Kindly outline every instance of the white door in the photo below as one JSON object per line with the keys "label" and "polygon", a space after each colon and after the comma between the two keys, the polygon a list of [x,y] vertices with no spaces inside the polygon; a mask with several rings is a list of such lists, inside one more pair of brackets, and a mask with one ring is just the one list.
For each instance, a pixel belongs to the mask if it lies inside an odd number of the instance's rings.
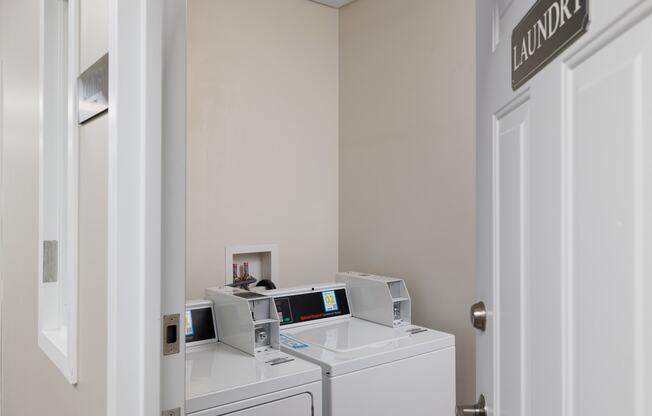
{"label": "white door", "polygon": [[478,252],[477,297],[487,305],[488,317],[486,331],[477,333],[477,393],[486,396],[487,414],[498,416],[650,416],[649,397],[652,393],[652,324],[646,315],[652,308],[652,0],[589,0],[591,21],[588,32],[515,93],[511,87],[511,34],[514,27],[536,1],[532,0],[477,0],[477,101]]}

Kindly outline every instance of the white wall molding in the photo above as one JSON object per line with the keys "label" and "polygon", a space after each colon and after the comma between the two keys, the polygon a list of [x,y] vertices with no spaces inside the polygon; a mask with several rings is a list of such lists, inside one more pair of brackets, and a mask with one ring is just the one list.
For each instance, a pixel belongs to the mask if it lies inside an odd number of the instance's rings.
{"label": "white wall molding", "polygon": [[[69,0],[53,2],[42,0],[40,4],[40,76],[39,201],[38,314],[38,345],[71,384],[77,384],[78,333],[78,221],[79,169],[77,113],[77,76],[79,64],[79,0]],[[57,240],[56,282],[44,282],[43,258],[44,240]]]}

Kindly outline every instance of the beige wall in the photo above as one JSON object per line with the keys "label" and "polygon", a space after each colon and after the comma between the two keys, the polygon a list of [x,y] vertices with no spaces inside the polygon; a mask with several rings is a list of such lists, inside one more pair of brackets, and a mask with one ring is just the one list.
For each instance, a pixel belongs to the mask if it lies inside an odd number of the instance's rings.
{"label": "beige wall", "polygon": [[187,297],[202,297],[204,287],[223,283],[225,244],[280,243],[282,285],[329,280],[338,267],[406,277],[414,299],[415,322],[456,334],[458,349],[458,397],[464,401],[474,401],[474,333],[466,317],[474,296],[475,232],[475,95],[475,12],[472,0],[358,0],[339,11],[301,0],[189,0],[188,73],[188,208]]}
{"label": "beige wall", "polygon": [[188,109],[187,296],[201,297],[205,287],[224,284],[224,253],[226,245],[279,243],[281,284],[287,285],[331,279],[338,264],[338,10],[303,0],[190,0],[188,10]]}
{"label": "beige wall", "polygon": [[[77,415],[106,415],[106,244],[107,144],[108,128],[106,115],[80,128],[79,259],[79,384],[72,387],[37,346],[38,146],[38,94],[39,0],[0,0],[0,56],[4,63],[4,138],[2,161],[2,228],[1,245],[4,294],[2,306],[2,416]],[[81,0],[82,37],[81,52],[82,69],[107,51],[107,0]]]}
{"label": "beige wall", "polygon": [[474,298],[475,228],[474,204],[475,162],[475,45],[475,21],[474,2],[469,0],[358,0],[340,10],[340,269],[365,271],[406,278],[413,300],[413,317],[417,323],[456,334],[457,351],[458,399],[467,402],[474,402],[474,333],[468,321],[468,309]]}

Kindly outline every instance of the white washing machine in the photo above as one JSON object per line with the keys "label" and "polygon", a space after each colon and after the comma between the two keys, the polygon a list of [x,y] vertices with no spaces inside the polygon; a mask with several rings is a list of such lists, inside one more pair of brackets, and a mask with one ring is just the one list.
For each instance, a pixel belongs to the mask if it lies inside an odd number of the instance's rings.
{"label": "white washing machine", "polygon": [[[374,287],[380,281],[388,292],[387,296],[379,292],[362,298],[366,301],[356,309],[362,311],[377,311],[368,316],[390,317],[386,325],[352,316],[346,283],[335,283],[269,291],[274,298],[280,321],[282,350],[296,357],[318,364],[322,369],[324,416],[352,416],[363,415],[386,416],[406,415],[415,416],[453,416],[455,412],[455,341],[452,335],[413,325],[409,321],[409,296],[402,279],[378,278]],[[392,291],[389,283],[400,281],[404,290]]]}
{"label": "white washing machine", "polygon": [[[245,416],[304,416],[321,415],[322,401],[321,371],[318,366],[278,350],[278,341],[272,340],[273,334],[263,336],[260,328],[268,329],[274,326],[274,316],[259,317],[254,314],[262,311],[264,297],[255,297],[257,306],[253,309],[253,299],[246,294],[242,297],[230,293],[219,298],[215,314],[213,301],[195,301],[187,303],[186,314],[186,414],[194,416],[215,416],[222,415]],[[240,338],[254,341],[252,349],[242,348],[241,344],[218,341],[219,327],[230,327],[241,328]],[[224,338],[231,340],[239,334],[227,333]],[[231,302],[227,300],[229,296],[237,298]],[[226,321],[224,325],[220,325],[220,320]],[[273,305],[268,298],[267,305]],[[224,302],[230,305],[224,309]],[[255,320],[259,321],[258,326],[254,325]],[[255,335],[254,327],[259,330]]]}

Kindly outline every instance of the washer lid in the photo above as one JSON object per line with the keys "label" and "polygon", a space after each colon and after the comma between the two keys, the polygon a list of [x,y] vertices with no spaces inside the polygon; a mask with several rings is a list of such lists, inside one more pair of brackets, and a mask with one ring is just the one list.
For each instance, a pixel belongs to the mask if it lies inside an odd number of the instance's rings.
{"label": "washer lid", "polygon": [[330,325],[314,325],[301,328],[292,332],[292,336],[296,339],[305,343],[324,348],[334,352],[349,352],[366,348],[375,345],[384,344],[401,339],[407,338],[411,335],[403,329],[397,329],[383,326],[363,320],[357,319],[345,319]]}
{"label": "washer lid", "polygon": [[318,366],[281,352],[273,352],[256,356],[252,356],[220,342],[212,344],[189,348],[186,353],[186,412],[191,413],[295,387],[321,380],[321,371]]}
{"label": "washer lid", "polygon": [[455,339],[452,335],[413,325],[392,328],[355,318],[342,319],[285,329],[281,333],[281,345],[282,351],[319,365],[325,376],[332,377],[419,355],[455,347]]}

